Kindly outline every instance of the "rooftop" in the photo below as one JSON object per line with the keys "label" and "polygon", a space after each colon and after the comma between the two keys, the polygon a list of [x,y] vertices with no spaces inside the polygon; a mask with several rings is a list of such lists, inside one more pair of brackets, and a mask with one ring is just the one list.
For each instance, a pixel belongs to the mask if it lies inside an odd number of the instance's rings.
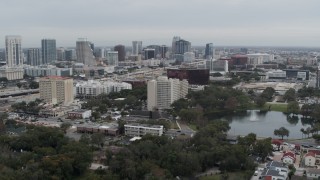
{"label": "rooftop", "polygon": [[266,167],[278,167],[283,168],[281,167],[286,167],[284,163],[275,161],[271,161],[267,163]]}

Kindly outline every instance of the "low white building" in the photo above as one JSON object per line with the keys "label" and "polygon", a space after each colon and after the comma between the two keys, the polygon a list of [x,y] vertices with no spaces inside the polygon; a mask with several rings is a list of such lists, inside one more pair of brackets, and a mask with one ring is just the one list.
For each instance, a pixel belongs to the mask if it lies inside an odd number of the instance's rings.
{"label": "low white building", "polygon": [[41,65],[39,66],[24,66],[24,73],[28,75],[29,76],[35,77],[44,76],[72,76],[73,74],[72,68],[59,68],[55,66],[51,65]]}
{"label": "low white building", "polygon": [[156,136],[161,136],[163,133],[163,126],[161,125],[157,125],[141,124],[136,123],[132,124],[126,124],[124,125],[125,131],[125,135],[133,137],[140,137],[145,135],[148,134]]}
{"label": "low white building", "polygon": [[311,167],[316,166],[316,159],[317,161],[316,156],[317,155],[313,152],[309,152],[304,156],[304,160],[305,166],[307,166]]}
{"label": "low white building", "polygon": [[132,85],[128,83],[123,82],[103,81],[98,81],[91,80],[87,81],[81,81],[76,83],[75,86],[75,92],[76,96],[87,97],[93,97],[98,96],[98,95],[103,93],[108,94],[112,92],[120,92],[121,90],[128,89],[132,89]]}

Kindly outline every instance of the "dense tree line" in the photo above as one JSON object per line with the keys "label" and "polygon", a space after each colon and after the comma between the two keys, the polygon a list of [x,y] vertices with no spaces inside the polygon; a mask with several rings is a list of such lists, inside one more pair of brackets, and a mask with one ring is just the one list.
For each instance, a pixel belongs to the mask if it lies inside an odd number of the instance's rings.
{"label": "dense tree line", "polygon": [[216,116],[221,116],[232,113],[246,110],[251,106],[250,100],[247,95],[242,92],[242,91],[231,88],[210,85],[202,91],[195,92],[191,92],[187,95],[187,99],[181,99],[174,102],[172,106],[174,113],[189,122],[197,119],[203,116],[207,118],[212,118]]}
{"label": "dense tree line", "polygon": [[41,106],[39,106],[42,101],[39,99],[34,100],[36,101],[31,101],[27,103],[25,101],[19,102],[21,103],[16,103],[12,105],[11,104],[11,108],[13,109],[13,111],[17,112],[21,112],[31,114],[38,114],[41,108]]}
{"label": "dense tree line", "polygon": [[63,132],[58,128],[52,128],[28,126],[26,132],[18,136],[12,136],[4,135],[0,136],[0,179],[73,179],[80,176],[86,172],[92,160],[92,156],[88,145],[80,142],[76,142],[65,137]]}
{"label": "dense tree line", "polygon": [[244,179],[248,179],[252,174],[255,167],[254,160],[247,155],[257,155],[263,157],[268,156],[272,149],[271,143],[271,139],[257,140],[253,134],[254,138],[248,138],[244,137],[239,139],[239,144],[235,145],[228,144],[226,134],[230,127],[227,122],[215,121],[200,129],[194,137],[190,139],[173,139],[163,136],[160,137],[147,135],[143,137],[141,141],[137,141],[126,147],[122,147],[119,152],[113,152],[107,149],[106,156],[107,158],[105,163],[109,167],[100,178],[112,177],[116,179],[144,179],[148,178],[155,179],[172,179],[177,176],[182,177],[192,177],[197,173],[202,172],[218,164],[221,171],[225,172],[240,171],[247,172]]}

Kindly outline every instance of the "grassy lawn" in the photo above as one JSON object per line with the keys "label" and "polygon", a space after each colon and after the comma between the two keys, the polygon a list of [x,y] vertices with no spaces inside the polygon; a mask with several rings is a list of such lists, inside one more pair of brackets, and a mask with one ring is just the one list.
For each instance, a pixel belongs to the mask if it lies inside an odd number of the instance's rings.
{"label": "grassy lawn", "polygon": [[244,172],[234,172],[232,173],[228,173],[228,177],[227,179],[223,178],[223,176],[221,174],[209,176],[205,176],[200,178],[200,180],[246,180]]}
{"label": "grassy lawn", "polygon": [[190,128],[195,131],[198,131],[197,126],[198,125],[192,124],[188,124],[189,128]]}
{"label": "grassy lawn", "polygon": [[287,112],[287,104],[278,104],[266,103],[263,108],[263,109],[268,110],[269,108],[270,105],[270,110],[272,111]]}
{"label": "grassy lawn", "polygon": [[170,126],[171,129],[179,129],[179,128],[176,123],[175,121],[171,121]]}

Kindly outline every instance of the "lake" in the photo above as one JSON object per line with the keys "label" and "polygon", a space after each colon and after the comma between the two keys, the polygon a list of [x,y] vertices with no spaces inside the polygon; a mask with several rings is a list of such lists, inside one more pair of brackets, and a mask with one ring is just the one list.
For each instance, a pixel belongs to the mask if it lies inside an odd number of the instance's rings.
{"label": "lake", "polygon": [[[311,126],[312,121],[308,119],[302,118],[302,116],[288,117],[285,113],[273,111],[261,112],[258,110],[247,110],[249,111],[236,115],[228,116],[221,119],[228,121],[231,128],[228,134],[235,135],[246,135],[250,133],[255,133],[259,137],[264,137],[281,138],[273,134],[275,129],[279,129],[280,127],[284,127],[289,130],[289,139],[302,138],[302,134],[300,130],[302,128],[306,129],[306,128]],[[286,138],[288,137],[283,137]]]}

